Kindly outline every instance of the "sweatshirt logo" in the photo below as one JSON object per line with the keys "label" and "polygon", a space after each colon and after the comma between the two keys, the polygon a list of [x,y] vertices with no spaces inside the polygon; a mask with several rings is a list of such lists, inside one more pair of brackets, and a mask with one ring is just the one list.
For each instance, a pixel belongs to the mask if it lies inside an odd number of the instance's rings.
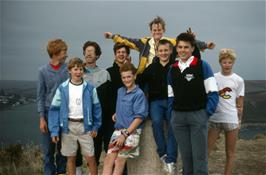
{"label": "sweatshirt logo", "polygon": [[231,97],[230,93],[229,95],[228,93],[232,91],[232,89],[228,87],[226,87],[220,90],[219,91],[219,96],[225,99],[230,99]]}
{"label": "sweatshirt logo", "polygon": [[192,74],[186,74],[185,77],[186,80],[187,78],[187,81],[192,81],[190,80],[194,79],[194,75]]}

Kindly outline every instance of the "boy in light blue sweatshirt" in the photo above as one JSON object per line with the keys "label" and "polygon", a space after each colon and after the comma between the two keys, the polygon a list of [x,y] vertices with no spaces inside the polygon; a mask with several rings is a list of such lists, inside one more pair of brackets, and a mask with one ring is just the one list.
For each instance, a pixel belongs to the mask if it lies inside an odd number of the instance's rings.
{"label": "boy in light blue sweatshirt", "polygon": [[49,117],[49,121],[48,125],[51,132],[52,141],[55,143],[59,141],[59,130],[63,131],[62,132],[62,149],[61,151],[64,156],[67,156],[67,171],[69,175],[75,175],[76,171],[75,163],[78,144],[80,145],[82,154],[85,158],[87,162],[89,170],[91,175],[97,175],[97,168],[95,159],[94,154],[94,147],[93,138],[97,136],[98,129],[101,125],[101,106],[97,95],[96,88],[89,83],[83,80],[84,69],[82,60],[78,58],[74,58],[69,61],[68,70],[70,74],[70,78],[61,84],[57,89],[50,108],[48,116]]}

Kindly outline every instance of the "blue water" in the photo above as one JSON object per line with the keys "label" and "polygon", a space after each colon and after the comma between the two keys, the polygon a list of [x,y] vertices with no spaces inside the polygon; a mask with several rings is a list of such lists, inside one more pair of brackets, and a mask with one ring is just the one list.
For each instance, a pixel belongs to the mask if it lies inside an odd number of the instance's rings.
{"label": "blue water", "polygon": [[239,134],[239,138],[247,140],[252,139],[258,134],[266,134],[266,127],[260,127],[262,126],[256,127],[252,126],[252,127],[243,128],[241,129]]}
{"label": "blue water", "polygon": [[0,111],[1,114],[0,119],[0,144],[5,144],[3,145],[14,143],[23,143],[21,144],[30,143],[39,144],[41,136],[39,130],[39,118],[37,113],[36,104],[32,103],[33,104],[21,105],[23,106],[18,106],[12,109]]}
{"label": "blue water", "polygon": [[[10,110],[8,110],[0,111],[1,114],[0,119],[0,144],[5,145],[13,143],[23,143],[21,144],[29,143],[40,144],[41,137],[39,129],[39,119],[38,115],[36,111],[36,104],[32,103],[26,105],[18,106]],[[266,127],[249,127],[245,128],[242,128],[240,132],[239,137],[243,139],[251,139],[255,137],[258,133],[266,134]]]}

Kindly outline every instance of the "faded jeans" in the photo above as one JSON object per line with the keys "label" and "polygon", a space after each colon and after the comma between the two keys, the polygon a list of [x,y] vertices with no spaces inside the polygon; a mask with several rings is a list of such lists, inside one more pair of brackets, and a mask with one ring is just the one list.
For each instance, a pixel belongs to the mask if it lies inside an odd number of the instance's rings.
{"label": "faded jeans", "polygon": [[208,162],[207,139],[207,125],[209,117],[204,109],[196,111],[177,111],[173,110],[172,115],[171,124],[173,129],[174,135],[179,145],[180,150],[183,163],[183,175],[208,175]]}

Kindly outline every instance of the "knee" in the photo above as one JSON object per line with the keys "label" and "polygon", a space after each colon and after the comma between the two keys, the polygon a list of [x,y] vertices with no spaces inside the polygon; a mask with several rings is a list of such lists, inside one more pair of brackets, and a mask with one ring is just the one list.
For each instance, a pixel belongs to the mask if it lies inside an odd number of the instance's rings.
{"label": "knee", "polygon": [[163,124],[163,121],[157,118],[152,118],[152,125],[154,129],[157,129],[162,128]]}
{"label": "knee", "polygon": [[117,158],[115,161],[115,166],[123,167],[125,165],[126,159],[122,158]]}

